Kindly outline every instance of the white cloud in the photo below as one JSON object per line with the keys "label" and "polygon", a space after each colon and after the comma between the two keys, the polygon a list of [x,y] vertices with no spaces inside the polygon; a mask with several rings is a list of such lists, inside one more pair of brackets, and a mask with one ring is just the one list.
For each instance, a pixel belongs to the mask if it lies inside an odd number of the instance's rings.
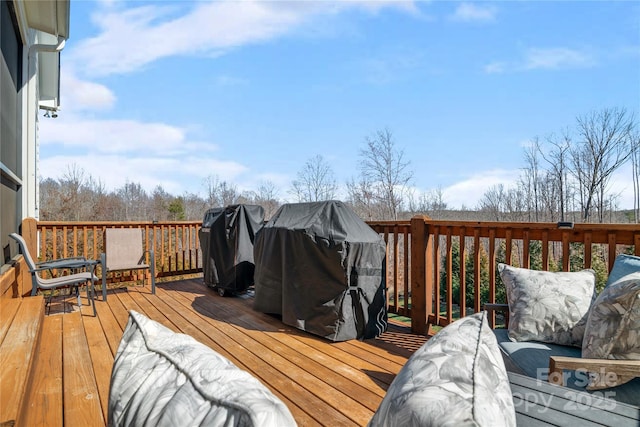
{"label": "white cloud", "polygon": [[84,148],[92,152],[101,153],[116,153],[125,155],[132,152],[142,152],[152,154],[158,153],[183,152],[187,150],[186,134],[184,129],[162,123],[147,123],[130,120],[97,120],[69,117],[63,119],[49,120],[43,121],[41,125],[42,131],[40,141],[42,145],[59,144],[65,147],[73,147]]}
{"label": "white cloud", "polygon": [[67,56],[73,63],[82,64],[87,74],[95,76],[132,72],[158,59],[176,55],[220,55],[230,49],[248,44],[266,42],[295,30],[314,15],[336,13],[347,8],[357,8],[372,11],[391,6],[411,11],[413,3],[390,0],[370,2],[349,1],[341,2],[296,2],[234,1],[196,2],[195,7],[181,16],[174,16],[181,11],[176,8],[163,5],[148,5],[122,10],[110,3],[93,17],[96,24],[102,31],[95,37],[81,41]]}
{"label": "white cloud", "polygon": [[489,74],[493,74],[502,73],[505,71],[506,65],[504,62],[495,62],[488,64],[484,67],[484,71]]}
{"label": "white cloud", "polygon": [[444,198],[448,206],[455,208],[459,208],[463,206],[467,208],[475,208],[483,196],[485,192],[495,185],[502,184],[506,187],[513,185],[521,174],[521,170],[503,170],[498,169],[479,172],[443,189]]}
{"label": "white cloud", "polygon": [[214,78],[215,85],[222,86],[228,87],[233,86],[241,86],[246,85],[249,83],[247,79],[243,79],[243,78],[226,75],[220,75]]}
{"label": "white cloud", "polygon": [[483,70],[487,73],[498,73],[535,70],[541,69],[548,70],[586,68],[597,65],[596,57],[591,53],[584,50],[579,50],[561,47],[557,48],[531,48],[525,51],[520,59],[512,61],[494,61],[486,65]]}
{"label": "white cloud", "polygon": [[61,86],[63,91],[62,106],[65,112],[69,111],[92,110],[108,110],[112,108],[116,101],[116,96],[110,89],[103,85],[97,83],[79,79],[69,67],[63,67],[60,74]]}
{"label": "white cloud", "polygon": [[[521,170],[506,170],[496,169],[494,170],[482,171],[467,177],[460,181],[443,188],[444,199],[448,206],[455,209],[464,206],[470,209],[476,208],[486,191],[495,186],[500,184],[504,185],[505,189],[514,187],[522,172]],[[633,191],[632,172],[630,163],[626,165],[618,170],[611,178],[609,188],[609,194],[617,195],[616,201],[619,209],[633,209]]]}
{"label": "white cloud", "polygon": [[566,48],[549,48],[547,49],[533,48],[527,51],[522,65],[525,70],[538,69],[582,68],[593,66],[595,62],[591,55],[585,52]]}
{"label": "white cloud", "polygon": [[619,209],[633,209],[634,205],[633,200],[633,173],[631,163],[627,163],[612,175],[609,187],[610,193],[618,196],[616,200]]}
{"label": "white cloud", "polygon": [[421,66],[423,61],[422,53],[412,51],[405,49],[398,49],[398,50],[384,53],[379,56],[368,57],[355,62],[353,68],[355,68],[359,79],[362,78],[370,84],[379,85],[383,85],[403,79],[407,73]]}
{"label": "white cloud", "polygon": [[83,169],[89,174],[100,180],[109,191],[122,187],[127,182],[134,182],[140,184],[146,191],[151,191],[158,185],[162,185],[166,192],[177,195],[185,192],[202,193],[203,189],[202,185],[203,181],[207,176],[217,174],[232,182],[247,171],[246,167],[235,162],[229,161],[223,161],[207,156],[166,157],[158,156],[146,156],[140,157],[112,155],[91,153],[79,155],[59,155],[42,159],[40,163],[40,177],[59,179],[64,174],[70,164],[74,164]]}
{"label": "white cloud", "polygon": [[455,21],[462,22],[490,22],[495,21],[497,12],[496,8],[492,6],[481,6],[477,4],[469,3],[460,3],[450,18]]}

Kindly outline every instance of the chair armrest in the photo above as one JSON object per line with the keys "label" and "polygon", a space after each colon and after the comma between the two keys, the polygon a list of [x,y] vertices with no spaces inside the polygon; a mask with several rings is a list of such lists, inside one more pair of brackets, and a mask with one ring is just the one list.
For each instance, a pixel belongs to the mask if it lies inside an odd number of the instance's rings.
{"label": "chair armrest", "polygon": [[483,309],[487,311],[497,311],[509,313],[508,312],[509,307],[508,304],[492,303],[486,303],[483,305]]}
{"label": "chair armrest", "polygon": [[551,356],[549,362],[549,382],[556,384],[561,385],[563,380],[562,370],[580,370],[588,372],[594,376],[589,386],[591,388],[595,388],[604,385],[611,387],[610,381],[615,381],[617,377],[625,378],[640,377],[640,360],[602,359],[595,359],[577,358],[562,356]]}
{"label": "chair armrest", "polygon": [[503,313],[505,322],[505,326],[508,327],[509,323],[509,308],[508,304],[496,303],[485,303],[482,307],[483,310],[490,312],[499,312]]}
{"label": "chair armrest", "polygon": [[82,256],[75,256],[77,257],[72,257],[53,259],[54,260],[42,261],[35,264],[38,266],[46,264],[69,261],[75,261],[86,260],[88,259]]}
{"label": "chair armrest", "polygon": [[83,257],[75,257],[73,258],[65,258],[42,262],[38,263],[37,266],[38,269],[58,269],[71,268],[73,269],[86,267],[92,265],[94,262],[94,260],[90,260]]}

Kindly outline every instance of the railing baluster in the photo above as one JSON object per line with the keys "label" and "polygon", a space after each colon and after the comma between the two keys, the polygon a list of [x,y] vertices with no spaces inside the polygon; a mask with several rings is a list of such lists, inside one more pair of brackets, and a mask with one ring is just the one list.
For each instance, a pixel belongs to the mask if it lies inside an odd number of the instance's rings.
{"label": "railing baluster", "polygon": [[609,262],[608,267],[610,272],[613,267],[613,264],[615,260],[615,258],[617,254],[617,248],[616,237],[615,233],[609,233],[608,236],[608,250]]}
{"label": "railing baluster", "polygon": [[[492,227],[489,231],[489,263],[488,267],[489,279],[489,303],[495,303],[496,279],[496,274],[495,276],[496,268],[496,229]],[[495,322],[495,312],[490,310],[488,318],[490,326],[494,328]]]}
{"label": "railing baluster", "polygon": [[542,259],[542,270],[547,271],[549,270],[549,242],[548,231],[544,230],[542,234],[542,255],[541,253]]}
{"label": "railing baluster", "polygon": [[523,262],[522,267],[525,268],[530,268],[531,263],[530,254],[530,244],[529,231],[530,230],[527,229],[523,230],[523,247],[522,252]]}
{"label": "railing baluster", "polygon": [[446,265],[445,269],[446,277],[446,319],[447,323],[451,323],[453,318],[453,274],[452,275],[453,267],[452,269],[453,261],[453,253],[452,236],[451,227],[447,227],[446,232]]}
{"label": "railing baluster", "polygon": [[466,246],[466,228],[461,226],[459,234],[459,238],[460,272],[459,276],[460,286],[459,285],[460,292],[459,303],[460,317],[464,317],[466,314]]}
{"label": "railing baluster", "polygon": [[[474,240],[473,247],[474,245],[474,252],[473,256],[474,258],[473,262],[474,266],[474,284],[481,284],[480,249],[480,232],[479,228],[474,228],[473,236]],[[474,285],[474,312],[479,312],[481,309],[481,297],[479,285]]]}
{"label": "railing baluster", "polygon": [[586,232],[584,236],[584,268],[587,269],[591,268],[592,262],[592,233],[590,232]]}
{"label": "railing baluster", "polygon": [[404,252],[403,266],[404,272],[404,291],[403,298],[404,316],[410,316],[410,312],[409,297],[410,294],[409,289],[409,276],[410,272],[409,268],[410,264],[409,253],[409,247],[410,243],[409,241],[410,231],[406,226],[404,229],[404,240],[403,238]]}
{"label": "railing baluster", "polygon": [[434,249],[433,254],[434,259],[433,264],[433,272],[431,279],[433,282],[433,296],[427,295],[427,299],[432,298],[434,302],[435,323],[439,325],[440,321],[441,304],[440,301],[440,264],[439,260],[441,259],[440,250],[440,229],[437,225],[433,230]]}
{"label": "railing baluster", "polygon": [[[53,226],[55,227],[52,227],[52,259],[56,259],[60,257],[58,257],[57,246],[57,227]],[[45,257],[41,258],[44,260],[48,259],[46,257],[46,253],[42,254]]]}
{"label": "railing baluster", "polygon": [[563,267],[563,271],[570,271],[570,257],[569,232],[565,230],[562,234],[562,253]]}

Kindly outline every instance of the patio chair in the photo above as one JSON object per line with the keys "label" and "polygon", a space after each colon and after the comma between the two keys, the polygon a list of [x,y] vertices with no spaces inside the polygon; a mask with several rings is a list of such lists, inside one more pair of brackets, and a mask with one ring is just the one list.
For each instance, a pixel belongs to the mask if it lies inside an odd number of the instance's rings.
{"label": "patio chair", "polygon": [[[133,270],[150,270],[152,294],[155,294],[155,260],[153,250],[144,251],[142,229],[132,228],[106,228],[104,235],[104,244],[105,252],[101,254],[102,274],[102,291],[103,301],[107,300],[107,288],[106,284],[107,273],[111,272]],[[145,254],[149,253],[149,264],[145,263]]]}
{"label": "patio chair", "polygon": [[[39,290],[43,290],[51,291],[47,304],[50,308],[51,299],[53,295],[53,291],[57,289],[70,288],[76,291],[78,300],[78,307],[82,305],[78,288],[82,283],[86,285],[87,297],[90,303],[93,307],[94,316],[96,316],[96,310],[94,298],[95,293],[94,282],[98,280],[94,273],[95,261],[86,259],[81,257],[68,258],[40,263],[36,263],[30,253],[23,237],[16,233],[11,233],[9,236],[17,242],[23,255],[28,268],[32,276],[32,290],[31,295],[35,296]],[[79,269],[84,269],[85,271],[49,278],[44,278],[40,276],[39,272],[54,269],[69,269],[75,271]]]}

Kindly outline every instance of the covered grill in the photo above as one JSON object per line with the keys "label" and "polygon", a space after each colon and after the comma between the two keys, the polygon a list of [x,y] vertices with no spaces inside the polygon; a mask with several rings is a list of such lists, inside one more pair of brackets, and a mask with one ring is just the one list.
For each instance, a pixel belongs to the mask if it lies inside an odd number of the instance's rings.
{"label": "covered grill", "polygon": [[283,205],[257,234],[254,248],[255,264],[255,295],[254,308],[259,311],[281,315],[284,323],[334,341],[374,338],[387,329],[385,274],[386,245],[383,238],[356,215],[350,208],[338,201],[322,202],[290,204]]}
{"label": "covered grill", "polygon": [[261,227],[264,221],[264,211],[262,206],[237,204],[221,208],[209,209],[205,214],[199,236],[203,257],[204,282],[209,286],[218,289],[220,294],[242,292],[254,283],[254,268],[253,245],[256,231]]}

